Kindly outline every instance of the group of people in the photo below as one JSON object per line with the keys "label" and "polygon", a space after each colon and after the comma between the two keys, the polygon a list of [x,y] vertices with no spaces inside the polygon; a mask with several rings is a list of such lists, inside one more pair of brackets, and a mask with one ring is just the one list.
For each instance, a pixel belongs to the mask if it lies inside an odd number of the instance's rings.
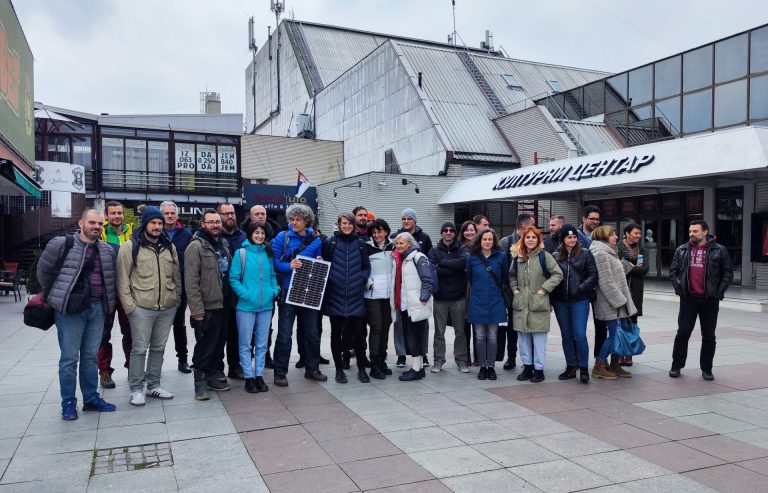
{"label": "group of people", "polygon": [[[114,411],[117,407],[101,399],[97,385],[113,389],[111,331],[117,313],[133,405],[145,405],[145,398],[172,399],[173,395],[161,387],[161,371],[167,338],[173,330],[179,372],[194,373],[195,399],[208,400],[208,391],[230,390],[229,378],[243,379],[245,392],[267,392],[263,369],[273,367],[273,385],[286,386],[295,325],[299,361],[295,364],[309,381],[326,381],[320,349],[323,316],[329,317],[336,382],[344,383],[354,354],[358,380],[365,383],[393,375],[387,364],[389,337],[392,326],[397,367],[406,368],[406,356],[411,356],[411,366],[398,376],[402,382],[426,378],[430,317],[434,322],[432,373],[440,373],[446,362],[445,331],[452,325],[455,332],[453,355],[458,371],[469,374],[471,366],[478,366],[477,379],[496,380],[496,361],[506,370],[515,369],[518,347],[523,367],[518,381],[543,382],[547,340],[553,310],[560,328],[566,367],[559,379],[589,381],[589,345],[585,334],[591,306],[595,323],[593,378],[611,380],[631,377],[632,359],[609,354],[622,318],[636,322],[642,311],[643,277],[648,271],[647,254],[641,245],[642,227],[635,223],[626,224],[621,241],[614,227],[600,225],[600,209],[590,205],[583,210],[581,226],[566,225],[563,216],[553,216],[549,223],[550,235],[545,241],[531,214],[520,214],[513,234],[501,239],[483,215],[457,226],[449,220],[442,224],[437,244],[417,224],[417,212],[409,207],[401,214],[401,228],[393,232],[388,223],[361,206],[338,216],[334,232],[326,237],[317,230],[315,213],[305,204],[293,204],[286,209],[287,229],[279,232],[262,206],[253,206],[244,224],[237,226],[234,206],[225,203],[204,212],[197,232],[183,228],[173,201],[143,208],[140,226],[134,231],[124,220],[124,208],[119,202],[107,202],[105,215],[91,208],[82,214],[77,235],[51,239],[38,263],[38,277],[55,314],[61,355],[59,367],[63,420],[77,419],[76,387],[78,364],[84,411]],[[705,221],[690,222],[689,242],[677,248],[669,274],[681,303],[670,377],[679,377],[687,357],[687,345],[697,317],[701,320],[703,339],[700,365],[704,379],[711,380],[718,304],[733,276],[728,250],[715,242]],[[302,268],[302,256],[331,263],[321,310],[288,302],[286,296],[294,270]],[[185,319],[187,307],[196,339],[190,367],[188,360]],[[269,353],[275,311],[278,317],[273,355]]]}

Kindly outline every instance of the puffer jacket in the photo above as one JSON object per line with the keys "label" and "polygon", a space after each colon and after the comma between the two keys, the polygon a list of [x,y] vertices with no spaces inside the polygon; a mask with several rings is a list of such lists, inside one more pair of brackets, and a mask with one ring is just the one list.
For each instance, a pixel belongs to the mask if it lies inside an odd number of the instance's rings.
{"label": "puffer jacket", "polygon": [[[467,313],[466,318],[468,322],[478,324],[495,324],[507,322],[507,311],[501,290],[493,277],[488,271],[480,258],[482,252],[478,254],[474,253],[467,257],[466,266],[467,279],[470,286],[470,293],[467,305]],[[507,255],[502,250],[494,250],[487,260],[489,265],[501,283],[508,283],[508,272],[509,268]]]}
{"label": "puffer jacket", "polygon": [[[197,231],[185,252],[185,287],[189,309],[192,317],[204,315],[206,310],[220,309],[224,307],[224,283],[221,276],[217,254],[211,242],[210,236],[202,231]],[[223,238],[219,237],[217,242],[218,248],[222,250],[231,264],[231,257],[227,243]]]}
{"label": "puffer jacket", "polygon": [[[290,265],[293,254],[302,244],[308,234],[312,239],[308,245],[301,251],[300,255],[315,258],[321,255],[321,239],[314,235],[312,228],[307,228],[304,236],[299,236],[289,225],[288,229],[277,234],[272,242],[272,246],[274,254],[273,263],[284,293],[287,293],[291,281],[292,271]],[[286,234],[288,238],[287,247],[285,249],[285,238]]]}
{"label": "puffer jacket", "polygon": [[436,300],[447,301],[454,301],[459,300],[465,296],[466,292],[466,268],[468,252],[456,238],[450,245],[446,245],[442,238],[430,251],[428,255],[430,260],[436,267],[439,283],[439,287],[438,291],[434,296]]}
{"label": "puffer jacket", "polygon": [[[433,288],[431,271],[427,256],[420,252],[418,246],[413,246],[403,253],[401,289],[401,298],[410,319],[415,322],[428,319],[433,314]],[[393,272],[390,302],[392,310],[392,319],[395,320],[395,311],[402,310],[403,306],[396,306],[395,299],[395,276]],[[392,259],[394,272],[395,258]]]}
{"label": "puffer jacket", "polygon": [[[47,299],[48,304],[55,310],[63,313],[68,302],[71,291],[81,272],[85,263],[85,251],[86,243],[81,241],[79,234],[75,234],[73,245],[63,262],[59,272],[54,272],[58,259],[63,252],[65,244],[65,236],[59,236],[49,241],[38,262],[37,269],[38,280],[43,290],[50,289]],[[104,285],[104,306],[105,312],[112,312],[115,308],[116,276],[114,251],[110,245],[102,241],[97,241]]]}
{"label": "puffer jacket", "polygon": [[564,280],[554,290],[551,297],[553,302],[562,302],[566,303],[571,302],[590,299],[590,295],[593,291],[597,283],[598,275],[594,257],[590,251],[582,248],[577,258],[569,253],[568,257],[562,260],[556,260],[564,276]]}
{"label": "puffer jacket", "polygon": [[[707,235],[707,242],[705,280],[706,297],[722,300],[727,289],[733,279],[733,267],[731,258],[727,248],[715,242],[716,238],[712,235]],[[688,270],[690,262],[691,244],[687,242],[679,246],[675,252],[669,270],[669,277],[678,296],[686,296],[690,295],[688,280]]]}
{"label": "puffer jacket", "polygon": [[331,262],[323,303],[322,314],[329,316],[354,317],[365,317],[364,295],[370,274],[371,269],[363,241],[354,233],[348,235],[338,231],[323,241],[322,250],[324,260]]}
{"label": "puffer jacket", "polygon": [[[259,245],[253,244],[246,240],[233,256],[230,267],[229,282],[238,299],[236,309],[240,311],[257,312],[272,310],[274,301],[278,296],[279,290],[272,260],[268,255],[264,244]],[[245,251],[245,272],[243,273],[241,256]]]}
{"label": "puffer jacket", "polygon": [[598,272],[597,296],[593,304],[593,315],[595,319],[608,321],[631,316],[637,312],[626,280],[626,274],[633,266],[620,260],[616,251],[611,245],[600,241],[593,241],[589,248],[594,257]]}
{"label": "puffer jacket", "polygon": [[364,296],[367,299],[389,299],[391,294],[391,290],[394,274],[392,255],[394,248],[394,244],[387,238],[383,246],[376,245],[372,237],[365,244],[368,257],[371,268],[366,290]]}
{"label": "puffer jacket", "polygon": [[[143,238],[143,230],[139,229],[134,237],[123,243],[120,248],[117,259],[117,288],[119,297],[126,314],[130,314],[138,307],[154,310],[163,310],[177,307],[180,303],[182,290],[179,263],[175,248],[166,235],[161,235],[158,241],[160,247],[158,251]],[[132,255],[134,242],[139,242],[139,248],[137,254],[135,266]]]}
{"label": "puffer jacket", "polygon": [[[510,285],[513,291],[519,290],[518,294],[514,295],[512,305],[514,330],[525,333],[544,332],[550,332],[550,295],[563,279],[563,273],[558,264],[553,257],[540,246],[530,252],[527,261],[517,254],[514,258],[510,270]],[[550,274],[549,278],[545,278],[538,255],[542,251],[548,268]],[[540,288],[544,291],[544,295],[536,294]]]}

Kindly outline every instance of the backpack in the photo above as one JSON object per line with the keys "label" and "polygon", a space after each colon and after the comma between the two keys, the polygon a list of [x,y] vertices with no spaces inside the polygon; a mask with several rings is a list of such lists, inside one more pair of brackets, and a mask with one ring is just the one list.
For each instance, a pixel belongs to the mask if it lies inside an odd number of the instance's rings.
{"label": "backpack", "polygon": [[[550,273],[546,264],[546,259],[544,254],[545,252],[543,250],[539,252],[538,257],[541,269],[546,280],[550,277]],[[517,272],[517,262],[518,257],[516,255],[513,260],[515,272]]]}
{"label": "backpack", "polygon": [[[135,236],[131,238],[132,244],[132,261],[130,270],[129,275],[129,279],[135,267],[140,246],[139,238]],[[175,249],[172,243],[170,248],[168,248],[171,253],[173,259],[176,259]]]}
{"label": "backpack", "polygon": [[[324,253],[323,257],[329,259],[329,261],[332,261],[334,251],[335,251],[337,240],[336,236],[330,236],[329,241],[328,252],[322,252]],[[358,245],[361,257],[361,262],[365,255],[365,242],[361,239],[357,237]]]}
{"label": "backpack", "polygon": [[433,288],[432,295],[438,292],[438,277],[436,265],[430,261],[428,257],[424,254],[418,251],[413,261],[415,265],[418,258],[418,254],[420,254],[426,258],[429,266],[431,275]]}

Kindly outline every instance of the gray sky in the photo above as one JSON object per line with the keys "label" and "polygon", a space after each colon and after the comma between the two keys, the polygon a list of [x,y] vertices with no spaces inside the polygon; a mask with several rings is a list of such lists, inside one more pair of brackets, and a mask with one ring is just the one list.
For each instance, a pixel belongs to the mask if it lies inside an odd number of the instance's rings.
{"label": "gray sky", "polygon": [[[207,89],[221,93],[223,113],[243,113],[245,96],[244,71],[250,59],[247,42],[247,20],[254,15],[257,46],[265,44],[267,27],[276,25],[267,0],[12,0],[35,57],[35,101],[81,111],[117,114],[146,113],[199,113],[199,93]],[[456,0],[456,30],[467,45],[478,46],[487,28],[493,32],[495,47],[502,46],[511,57],[615,72],[622,71],[768,22],[768,3],[763,0],[527,0]],[[287,15],[302,20],[444,42],[452,29],[451,0],[294,0],[286,3]]]}

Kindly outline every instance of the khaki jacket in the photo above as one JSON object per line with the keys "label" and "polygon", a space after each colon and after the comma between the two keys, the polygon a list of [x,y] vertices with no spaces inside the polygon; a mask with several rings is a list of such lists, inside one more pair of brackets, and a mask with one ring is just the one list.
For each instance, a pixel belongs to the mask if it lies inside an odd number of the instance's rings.
{"label": "khaki jacket", "polygon": [[[547,252],[543,252],[550,277],[545,278],[538,255],[543,250],[540,246],[530,252],[528,261],[516,254],[517,263],[512,262],[510,269],[510,286],[513,291],[519,290],[518,294],[514,296],[512,305],[513,315],[513,328],[518,332],[530,333],[535,332],[550,332],[550,303],[549,294],[563,281],[563,273],[555,259]],[[543,295],[536,294],[540,288],[544,291]]]}
{"label": "khaki jacket", "polygon": [[[185,289],[191,316],[203,316],[206,310],[220,309],[224,307],[224,301],[223,284],[216,252],[204,233],[197,231],[184,254],[185,264]],[[231,263],[231,257],[226,242],[220,237],[219,242]]]}
{"label": "khaki jacket", "polygon": [[[133,266],[133,243],[139,240],[134,236],[121,245],[117,258],[117,290],[121,303],[127,315],[132,313],[137,306],[153,310],[163,310],[177,307],[180,303],[182,290],[180,274],[180,267],[175,248],[163,235],[160,240],[161,248],[159,252],[147,245],[140,244],[136,258],[136,262]],[[140,230],[138,234],[143,234]]]}

